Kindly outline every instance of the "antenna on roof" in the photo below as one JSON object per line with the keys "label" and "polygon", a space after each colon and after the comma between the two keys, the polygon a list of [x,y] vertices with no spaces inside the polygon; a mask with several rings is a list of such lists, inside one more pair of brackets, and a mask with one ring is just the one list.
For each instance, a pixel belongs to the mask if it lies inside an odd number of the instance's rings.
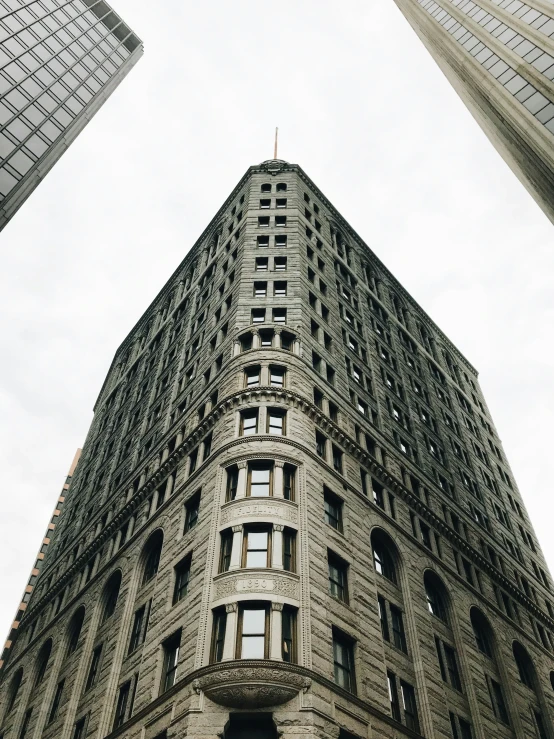
{"label": "antenna on roof", "polygon": [[278,151],[278,127],[276,127],[275,132],[274,154],[274,159],[277,159]]}

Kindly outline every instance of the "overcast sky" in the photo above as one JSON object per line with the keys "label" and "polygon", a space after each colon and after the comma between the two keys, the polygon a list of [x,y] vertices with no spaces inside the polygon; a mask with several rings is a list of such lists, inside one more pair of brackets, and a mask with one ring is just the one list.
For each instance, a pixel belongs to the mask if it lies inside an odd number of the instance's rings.
{"label": "overcast sky", "polygon": [[249,165],[272,157],[274,126],[280,126],[280,157],[301,165],[355,229],[479,371],[482,387],[548,561],[554,563],[552,472],[551,466],[554,401],[552,329],[554,314],[554,229],[481,131],[391,0],[334,2],[329,0],[216,2],[112,0],[115,9],[145,42],[145,55],[1,235],[0,308],[0,461],[3,515],[0,542],[0,640],[7,633],[76,447],[81,446],[92,418],[92,408],[116,348],[190,248]]}

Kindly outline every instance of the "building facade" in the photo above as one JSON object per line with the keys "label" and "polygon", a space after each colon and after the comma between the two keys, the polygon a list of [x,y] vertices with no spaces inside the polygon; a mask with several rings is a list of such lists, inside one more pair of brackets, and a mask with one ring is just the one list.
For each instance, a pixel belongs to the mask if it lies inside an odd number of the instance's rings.
{"label": "building facade", "polygon": [[496,148],[552,222],[554,219],[554,5],[546,0],[395,0],[398,6],[453,86]]}
{"label": "building facade", "polygon": [[0,689],[1,739],[123,737],[130,739],[316,737],[327,739],[424,737],[458,739],[554,738],[554,597],[551,578],[478,384],[477,373],[298,166],[273,159],[249,170],[118,350],[96,403],[94,419],[39,575],[5,659]]}
{"label": "building facade", "polygon": [[0,0],[0,183],[0,230],[3,228],[142,55],[142,43],[104,0]]}

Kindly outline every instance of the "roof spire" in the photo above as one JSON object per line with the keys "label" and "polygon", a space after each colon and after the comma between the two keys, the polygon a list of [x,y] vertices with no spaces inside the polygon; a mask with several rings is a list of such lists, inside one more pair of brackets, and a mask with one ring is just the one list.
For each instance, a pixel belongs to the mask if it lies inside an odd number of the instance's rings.
{"label": "roof spire", "polygon": [[274,157],[272,158],[277,159],[278,157],[278,127],[276,127],[275,132],[274,152]]}

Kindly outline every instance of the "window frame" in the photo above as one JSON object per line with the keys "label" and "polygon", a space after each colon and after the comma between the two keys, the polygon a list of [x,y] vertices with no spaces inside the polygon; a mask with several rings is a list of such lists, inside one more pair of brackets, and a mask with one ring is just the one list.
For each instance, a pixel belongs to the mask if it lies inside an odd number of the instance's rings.
{"label": "window frame", "polygon": [[[269,659],[270,625],[271,603],[264,601],[249,601],[239,603],[239,608],[237,630],[235,659]],[[242,654],[244,646],[243,641],[245,636],[244,629],[244,615],[245,611],[265,611],[263,636],[264,642],[264,657],[243,657]],[[253,632],[250,634],[246,633],[246,638],[253,637],[259,637],[262,635],[258,632]]]}

